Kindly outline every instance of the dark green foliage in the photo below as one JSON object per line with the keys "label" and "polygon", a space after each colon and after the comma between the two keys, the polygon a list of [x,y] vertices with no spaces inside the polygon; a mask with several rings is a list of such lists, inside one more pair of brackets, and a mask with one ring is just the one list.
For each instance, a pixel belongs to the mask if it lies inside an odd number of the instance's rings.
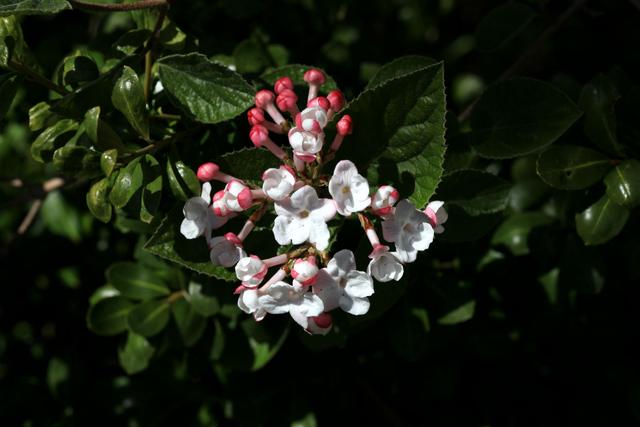
{"label": "dark green foliage", "polygon": [[[541,426],[631,426],[640,423],[640,383],[636,300],[640,298],[640,124],[640,17],[636,1],[573,1],[401,0],[345,1],[174,0],[164,16],[160,8],[96,14],[65,0],[0,0],[0,271],[0,426],[314,426],[318,425]],[[324,70],[328,79],[320,92],[341,88],[355,128],[322,174],[330,174],[336,160],[352,159],[373,188],[390,183],[420,208],[432,200],[444,200],[449,217],[444,230],[398,282],[376,283],[368,315],[355,317],[334,311],[334,329],[326,336],[308,335],[286,316],[269,315],[260,323],[238,309],[234,269],[212,266],[205,239],[186,240],[179,232],[185,201],[202,193],[196,170],[203,161],[215,161],[223,171],[259,187],[263,170],[280,164],[267,149],[252,147],[245,111],[253,106],[255,90],[272,87],[278,76],[291,76],[302,106],[308,92],[302,75],[311,66]],[[371,247],[354,217],[331,223],[332,251],[350,248],[364,270]],[[267,257],[283,250],[274,244],[269,213],[245,243],[245,251]],[[213,233],[239,232],[250,210]],[[136,1],[92,1],[115,7]],[[326,128],[329,145],[338,115]],[[276,144],[285,145],[285,136],[275,136]]]}

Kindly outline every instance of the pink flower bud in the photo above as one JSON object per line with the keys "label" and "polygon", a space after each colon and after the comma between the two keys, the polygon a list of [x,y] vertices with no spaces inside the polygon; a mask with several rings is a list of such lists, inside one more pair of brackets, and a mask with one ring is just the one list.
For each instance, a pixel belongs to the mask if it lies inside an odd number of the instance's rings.
{"label": "pink flower bud", "polygon": [[330,328],[332,325],[332,316],[330,313],[324,312],[317,316],[311,318],[313,321],[318,327],[318,328],[325,329]]}
{"label": "pink flower bud", "polygon": [[200,165],[197,171],[197,176],[200,181],[204,182],[213,180],[219,171],[219,166],[212,162],[207,162]]}
{"label": "pink flower bud", "polygon": [[325,83],[326,79],[323,72],[317,69],[311,69],[307,70],[304,74],[304,81],[310,84],[317,85],[321,85]]}
{"label": "pink flower bud", "polygon": [[227,240],[235,245],[242,247],[242,242],[237,235],[231,232],[229,232],[224,235],[224,236]]}
{"label": "pink flower bud", "polygon": [[337,131],[340,135],[345,136],[351,134],[353,130],[352,119],[349,115],[344,115],[338,122],[336,126]]}
{"label": "pink flower bud", "polygon": [[297,107],[296,102],[297,104],[298,99],[297,95],[292,90],[288,89],[283,89],[277,97],[276,102],[279,109],[285,111],[289,111],[293,110],[297,111]]}
{"label": "pink flower bud", "polygon": [[345,104],[345,100],[344,96],[341,91],[337,90],[332,90],[327,96],[327,98],[330,104],[331,109],[335,111],[339,111],[343,108]]}
{"label": "pink flower bud", "polygon": [[319,270],[317,266],[315,257],[309,257],[305,259],[297,259],[291,271],[291,276],[297,281],[304,286],[308,286],[312,285],[317,281],[318,275]]}
{"label": "pink flower bud", "polygon": [[215,215],[219,217],[224,217],[228,216],[231,212],[226,203],[226,193],[223,189],[214,194],[213,199],[212,208]]}
{"label": "pink flower bud", "polygon": [[252,127],[249,135],[251,140],[256,147],[261,147],[265,141],[269,140],[268,131],[263,125],[257,124]]}
{"label": "pink flower bud", "polygon": [[275,98],[275,94],[268,90],[261,90],[256,93],[255,98],[255,104],[257,108],[265,109],[274,102]]}
{"label": "pink flower bud", "polygon": [[281,77],[275,82],[274,86],[274,90],[276,94],[280,94],[283,90],[293,90],[294,86],[293,82],[292,81],[289,77],[283,76],[285,77]]}
{"label": "pink flower bud", "polygon": [[400,200],[400,193],[393,187],[388,185],[380,186],[372,198],[371,207],[374,214],[383,217],[391,214],[395,205]]}
{"label": "pink flower bud", "polygon": [[297,128],[301,129],[302,127],[302,117],[301,113],[300,113],[295,116],[294,120]]}
{"label": "pink flower bud", "polygon": [[330,102],[327,98],[320,96],[318,96],[309,101],[308,100],[307,106],[308,108],[313,107],[319,107],[326,111],[328,111],[331,106]]}
{"label": "pink flower bud", "polygon": [[257,124],[261,124],[265,121],[264,112],[264,111],[259,108],[252,108],[247,114],[248,121],[252,126]]}
{"label": "pink flower bud", "polygon": [[[242,211],[247,209],[252,206],[253,201],[253,197],[250,188],[243,184],[239,181],[233,180],[226,185],[225,190],[230,196],[226,206],[237,212],[239,207]],[[234,197],[237,202],[237,206],[233,202]]]}

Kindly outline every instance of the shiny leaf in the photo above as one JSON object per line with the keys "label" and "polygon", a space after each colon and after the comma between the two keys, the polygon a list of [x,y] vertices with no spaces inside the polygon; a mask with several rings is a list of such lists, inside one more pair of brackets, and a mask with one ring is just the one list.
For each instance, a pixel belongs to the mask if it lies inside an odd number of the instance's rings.
{"label": "shiny leaf", "polygon": [[125,66],[112,91],[111,99],[113,104],[126,118],[131,125],[145,140],[149,140],[149,122],[145,104],[142,84],[139,79],[137,74],[132,68]]}
{"label": "shiny leaf", "polygon": [[630,209],[640,205],[640,161],[632,159],[623,162],[612,170],[605,178],[605,183],[607,187],[607,194],[611,200],[617,204]]}
{"label": "shiny leaf", "polygon": [[103,299],[99,301],[94,305],[90,307],[87,317],[87,324],[90,329],[99,335],[116,335],[126,330],[127,326],[127,317],[134,304],[127,299],[119,296],[109,298]]}
{"label": "shiny leaf", "polygon": [[618,235],[625,225],[629,216],[629,210],[612,201],[606,194],[601,199],[589,207],[584,211],[575,215],[576,226],[577,232],[586,245],[598,245],[606,242]]}
{"label": "shiny leaf", "polygon": [[539,175],[546,183],[555,188],[566,190],[575,190],[587,188],[598,182],[611,166],[610,160],[605,156],[594,150],[578,146],[563,145],[551,147],[540,154],[537,163],[537,170]]}

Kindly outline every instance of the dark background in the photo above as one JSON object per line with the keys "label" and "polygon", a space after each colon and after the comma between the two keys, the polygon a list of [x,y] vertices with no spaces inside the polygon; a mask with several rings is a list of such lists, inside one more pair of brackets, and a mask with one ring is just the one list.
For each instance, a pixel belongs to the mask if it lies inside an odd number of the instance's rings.
{"label": "dark background", "polygon": [[[118,364],[116,349],[122,337],[98,337],[84,324],[90,294],[104,283],[104,270],[114,261],[131,259],[138,238],[90,220],[86,211],[83,191],[65,190],[65,217],[39,218],[25,237],[14,233],[26,210],[25,203],[5,204],[21,195],[3,188],[0,215],[1,250],[0,278],[0,426],[175,426],[244,425],[322,425],[535,426],[572,425],[624,426],[640,424],[640,354],[638,350],[639,223],[636,211],[620,236],[603,246],[585,249],[572,228],[558,222],[529,236],[531,253],[517,257],[508,254],[481,270],[477,265],[491,250],[490,236],[462,243],[439,242],[408,271],[408,291],[382,315],[318,350],[302,332],[292,331],[274,359],[258,372],[244,372],[210,361],[211,344],[217,339],[212,326],[194,348],[169,347],[143,372],[128,377]],[[488,12],[505,2],[477,0],[279,1],[230,0],[226,1],[176,1],[169,15],[184,32],[200,40],[198,50],[208,55],[231,55],[239,42],[254,36],[286,47],[291,63],[315,64],[329,71],[350,98],[360,91],[377,66],[402,55],[417,54],[444,60],[451,116],[460,113],[484,86],[494,81],[518,59],[546,28],[552,27],[572,3],[560,0],[527,2],[538,16],[516,37],[494,52],[481,52],[475,46],[476,29]],[[601,72],[636,79],[640,69],[640,6],[637,1],[591,1],[577,10],[513,72],[555,83],[570,93]],[[22,22],[26,39],[44,68],[51,74],[60,59],[77,45],[106,51],[118,36],[133,25],[127,17],[67,11],[51,18],[29,17]],[[453,327],[431,323],[428,332],[418,330],[411,309],[439,310],[440,288],[457,286],[478,301],[473,319]],[[5,122],[3,140],[30,139],[12,124],[26,120],[27,109],[43,95],[31,87],[14,107],[12,122]],[[17,148],[4,163],[28,172],[34,181],[51,173],[25,158]],[[550,300],[537,279],[555,265],[563,266],[555,300]],[[598,278],[584,274],[584,265],[596,267]],[[14,171],[5,168],[1,176],[9,178]],[[268,319],[280,328],[284,319]]]}

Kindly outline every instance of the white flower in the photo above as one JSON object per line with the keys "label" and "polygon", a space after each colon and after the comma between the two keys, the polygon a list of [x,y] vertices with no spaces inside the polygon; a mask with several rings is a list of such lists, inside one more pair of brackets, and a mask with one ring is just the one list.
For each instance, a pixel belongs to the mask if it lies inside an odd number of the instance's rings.
{"label": "white flower", "polygon": [[213,264],[225,267],[232,267],[242,258],[246,256],[246,254],[239,243],[236,239],[231,238],[228,236],[232,233],[227,233],[227,235],[213,238],[209,243],[210,251],[210,259]]}
{"label": "white flower", "polygon": [[275,209],[277,216],[274,222],[273,233],[277,242],[281,245],[292,243],[297,245],[307,241],[315,245],[318,250],[325,250],[328,246],[330,235],[326,222],[335,216],[336,210],[334,203],[328,199],[319,199],[315,189],[309,186],[304,186],[293,193],[290,198],[275,203]]}
{"label": "white flower", "polygon": [[398,202],[399,198],[399,192],[393,187],[388,185],[384,185],[379,187],[372,199],[371,205],[373,213],[379,216],[386,216],[392,214],[394,205]]}
{"label": "white flower", "polygon": [[314,284],[316,281],[319,270],[317,266],[315,257],[312,256],[305,259],[300,258],[296,260],[292,269],[291,270],[291,276],[298,282],[304,286],[308,286]]}
{"label": "white flower", "polygon": [[403,275],[404,269],[396,252],[389,252],[389,247],[382,245],[378,245],[369,256],[371,259],[366,272],[380,282],[388,282],[392,280],[399,281]]}
{"label": "white flower", "polygon": [[212,230],[220,227],[226,223],[227,219],[214,215],[209,206],[211,202],[211,184],[207,182],[203,184],[202,189],[201,196],[190,198],[184,205],[183,212],[185,219],[181,222],[180,231],[187,239],[194,239],[204,234],[208,234]]}
{"label": "white flower", "polygon": [[319,272],[317,281],[313,288],[313,292],[321,298],[324,304],[325,310],[329,311],[339,307],[346,312],[355,315],[362,315],[368,312],[370,304],[367,297],[374,293],[373,283],[372,279],[367,273],[355,270],[356,267],[353,253],[349,250],[341,250],[335,254],[333,258],[324,269]]}
{"label": "white flower", "polygon": [[245,287],[256,287],[262,282],[268,270],[268,268],[259,257],[253,255],[241,258],[237,263],[235,267],[235,272],[237,277]]}
{"label": "white flower", "polygon": [[231,210],[235,212],[241,212],[251,207],[253,200],[251,190],[245,185],[239,181],[235,180],[231,180],[225,187],[225,205]]}
{"label": "white flower", "polygon": [[305,108],[300,114],[300,126],[304,131],[317,133],[321,131],[326,125],[328,120],[326,111],[319,106]]}
{"label": "white flower", "polygon": [[273,200],[278,201],[282,200],[289,196],[293,190],[296,181],[295,176],[286,166],[282,166],[279,168],[270,168],[265,171],[262,176],[263,184],[262,189],[267,196]]}
{"label": "white flower", "polygon": [[321,313],[320,315],[313,317],[308,317],[308,325],[306,331],[310,334],[315,334],[326,335],[332,328],[332,317],[330,313]]}
{"label": "white flower", "polygon": [[336,166],[328,187],[331,195],[336,203],[337,210],[341,215],[348,216],[352,213],[362,211],[370,205],[371,199],[369,196],[369,186],[367,181],[363,176],[359,175],[356,167],[351,161],[345,160],[341,160]]}
{"label": "white flower", "polygon": [[384,239],[389,242],[395,242],[398,257],[404,263],[415,261],[418,251],[426,250],[433,240],[434,232],[426,215],[422,212],[416,209],[412,203],[405,199],[399,202],[393,215],[388,218],[382,223],[383,235]]}
{"label": "white flower", "polygon": [[267,313],[278,314],[289,313],[296,322],[306,329],[308,325],[308,317],[312,317],[317,316],[323,312],[324,308],[322,300],[317,296],[309,292],[306,292],[306,288],[298,283],[292,285],[279,281],[268,287],[266,294],[258,298],[258,303]]}
{"label": "white flower", "polygon": [[324,139],[324,133],[316,134],[302,130],[294,126],[289,132],[288,135],[289,142],[293,150],[295,155],[307,162],[315,161],[316,154],[322,150]]}
{"label": "white flower", "polygon": [[430,223],[434,229],[434,232],[438,234],[444,232],[444,227],[441,225],[446,222],[449,216],[443,206],[445,202],[441,201],[431,201],[427,206],[424,211],[425,215],[429,218]]}
{"label": "white flower", "polygon": [[238,300],[238,307],[243,311],[248,314],[253,314],[256,321],[260,321],[266,316],[266,312],[259,303],[258,290],[254,288],[244,288],[240,293]]}

